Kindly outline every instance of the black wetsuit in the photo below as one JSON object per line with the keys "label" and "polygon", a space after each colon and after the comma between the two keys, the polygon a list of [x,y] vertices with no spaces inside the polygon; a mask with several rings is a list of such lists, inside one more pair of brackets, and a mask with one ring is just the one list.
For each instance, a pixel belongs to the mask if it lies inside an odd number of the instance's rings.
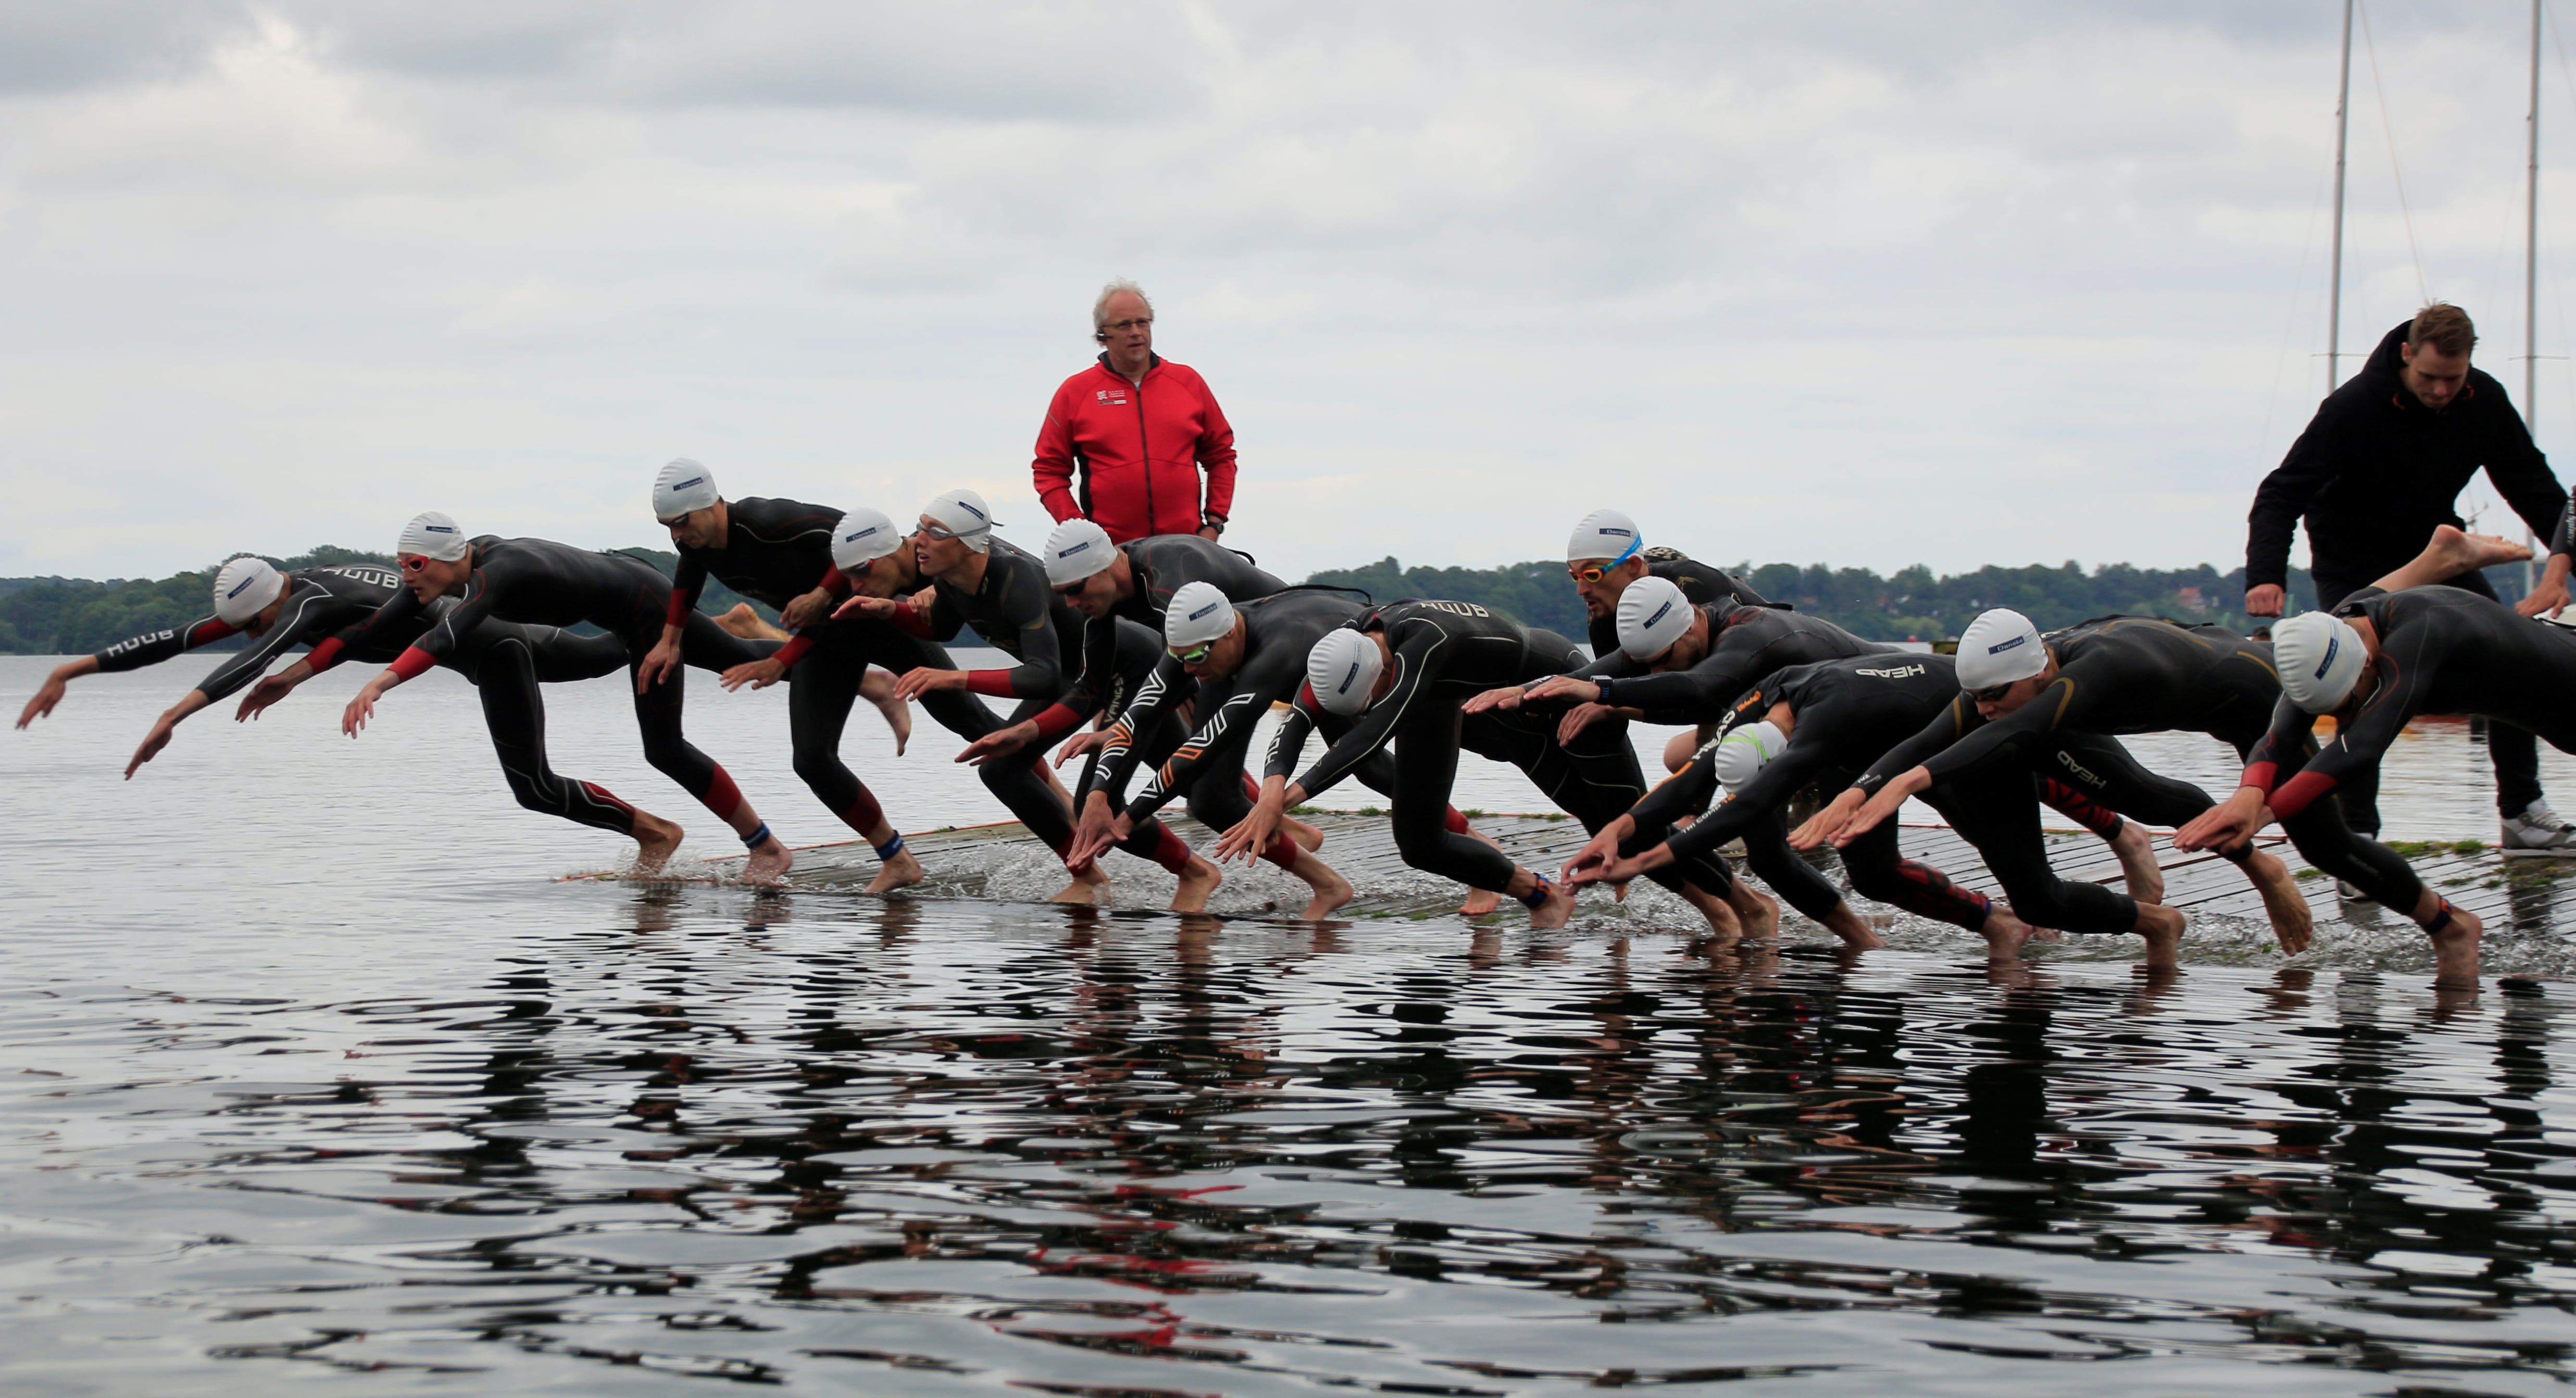
{"label": "black wetsuit", "polygon": [[[945,642],[970,625],[983,640],[1020,663],[1009,669],[968,672],[970,692],[1019,700],[1009,717],[998,716],[982,703],[968,701],[973,713],[947,725],[971,739],[1046,715],[1070,691],[1074,678],[1065,668],[1065,659],[1080,652],[1084,618],[1048,586],[1041,563],[1034,557],[1001,540],[992,539],[981,584],[973,594],[938,579],[928,625],[932,638]],[[1078,718],[1052,730],[1041,720],[1040,739],[982,763],[977,772],[988,788],[1029,830],[1061,855],[1068,850],[1072,834],[1071,817],[1036,769],[1049,741],[1079,722]],[[1132,622],[1117,621],[1112,671],[1123,693],[1142,683],[1163,653],[1159,637]],[[1139,830],[1120,847],[1176,870],[1188,859],[1187,847],[1158,822]],[[1087,778],[1098,758],[1096,753],[1083,769]]]}
{"label": "black wetsuit", "polygon": [[[2043,770],[2063,733],[2120,734],[2172,730],[2205,732],[2246,755],[2268,730],[2280,691],[2270,647],[2219,627],[2129,616],[2088,621],[2045,638],[2062,672],[2030,702],[1991,723],[1961,694],[1914,737],[1883,755],[1852,785],[1871,793],[1918,764],[1954,791],[1956,828],[1978,848],[2024,921],[2071,932],[2132,932],[2138,915],[2133,899],[2097,885],[2066,883],[2051,871],[2028,786],[2020,780],[1974,783],[1978,776]],[[2308,863],[2394,906],[2411,906],[2412,875],[2394,853],[2351,830],[2333,803],[2322,803],[2281,824]],[[2116,808],[2150,824],[2178,827],[2215,804],[2189,783],[2159,778],[2154,788],[2125,797]]]}
{"label": "black wetsuit", "polygon": [[[625,664],[625,646],[613,636],[580,637],[550,626],[494,622],[479,628],[445,663],[475,683],[494,749],[515,796],[528,807],[582,820],[581,812],[610,810],[551,771],[544,742],[543,708],[535,685],[596,678],[613,673]],[[316,674],[343,659],[389,663],[454,602],[446,599],[407,628],[392,628],[353,648],[332,638],[363,623],[400,590],[399,574],[390,569],[360,563],[288,572],[279,621],[245,650],[229,658],[196,686],[211,701],[225,698],[258,679],[281,654],[298,644],[314,647],[306,660]],[[102,672],[134,670],[237,633],[237,629],[211,616],[181,627],[123,641],[95,657]]]}
{"label": "black wetsuit", "polygon": [[[2534,533],[2546,537],[2563,528],[2568,498],[2500,383],[2475,368],[2451,403],[2438,412],[2427,408],[2402,386],[2403,350],[2412,320],[2388,331],[2356,376],[2335,390],[2258,491],[2249,518],[2247,585],[2283,584],[2294,527],[2305,516],[2319,607],[2331,611],[2353,593],[2415,558],[2441,523],[2462,526],[2455,499],[2479,469]],[[2536,742],[2528,731],[2490,725],[2488,741],[2502,815],[2517,815],[2541,796]],[[2338,799],[2354,827],[2374,834],[2379,828],[2374,771],[2339,790]],[[2488,597],[2496,596],[2482,572],[2473,570],[2442,581]]]}
{"label": "black wetsuit", "polygon": [[[1728,603],[1743,606],[1769,606],[1759,593],[1724,570],[1691,559],[1672,549],[1659,547],[1645,550],[1649,575],[1673,582],[1693,605]],[[1619,651],[1615,613],[1587,619],[1587,639],[1595,657],[1607,657]]]}
{"label": "black wetsuit", "polygon": [[[853,617],[800,628],[774,657],[788,668],[789,712],[794,769],[818,800],[853,829],[865,834],[885,818],[876,797],[839,757],[840,742],[863,679],[872,663],[899,675],[915,667],[951,668],[944,649],[873,618]],[[817,588],[838,597],[849,590],[831,555],[832,531],[843,513],[834,508],[784,499],[749,497],[726,502],[729,522],[725,548],[680,548],[667,623],[686,626],[710,575],[740,594],[779,610]],[[946,694],[926,698],[925,707],[953,713],[952,700],[978,709],[971,699]]]}
{"label": "black wetsuit", "polygon": [[[2276,816],[2286,819],[2312,808],[2319,796],[2349,788],[2363,775],[2375,775],[2384,755],[2412,719],[2421,714],[2479,715],[2535,733],[2563,751],[2576,751],[2576,631],[2524,616],[2486,597],[2447,586],[2425,586],[2392,593],[2366,588],[2335,610],[2338,616],[2365,618],[2378,633],[2380,649],[2370,668],[2377,686],[2356,712],[2338,716],[2338,736],[2319,751],[2311,735],[2315,718],[2284,698],[2276,705],[2269,731],[2249,755],[2244,784],[2266,789]],[[2381,899],[2388,906],[2404,909],[2414,904]]]}
{"label": "black wetsuit", "polygon": [[[1755,685],[1730,711],[1724,730],[1762,721],[1776,704],[1787,703],[1795,717],[1786,747],[1746,785],[1668,843],[1677,859],[1713,852],[1731,839],[1743,838],[1756,872],[1808,916],[1820,918],[1841,901],[1831,884],[1792,851],[1793,870],[1775,874],[1761,859],[1766,846],[1785,850],[1785,812],[1792,797],[1811,782],[1840,791],[1886,750],[1911,738],[1958,696],[1952,658],[1916,653],[1870,655],[1811,663],[1778,671]],[[1938,870],[1901,856],[1897,821],[1883,822],[1839,852],[1854,891],[1867,898],[1970,929],[1981,927],[1992,909],[1986,897],[1957,886]],[[1663,825],[1702,806],[1717,790],[1714,740],[1630,812],[1641,825]],[[2115,740],[2089,735],[2058,735],[2056,741],[2114,802],[2161,781],[2138,766]],[[2097,799],[2046,774],[2037,778],[2037,796],[2108,840],[2120,834],[2122,819]],[[1949,787],[1936,786],[1921,798],[1955,823],[1961,818]]]}
{"label": "black wetsuit", "polygon": [[[1130,560],[1135,592],[1115,606],[1106,618],[1085,620],[1081,644],[1082,672],[1063,701],[1066,713],[1042,715],[1041,728],[1051,736],[1097,714],[1119,715],[1137,695],[1129,665],[1119,654],[1124,621],[1143,627],[1156,644],[1158,666],[1171,594],[1193,582],[1207,581],[1237,605],[1284,591],[1288,585],[1236,552],[1196,535],[1155,535],[1118,546]],[[1188,678],[1171,665],[1184,699],[1193,686]]]}
{"label": "black wetsuit", "polygon": [[[472,565],[461,600],[429,624],[391,666],[406,679],[465,649],[469,638],[488,620],[569,626],[588,621],[619,640],[631,674],[660,640],[670,610],[671,584],[652,565],[627,555],[593,552],[546,539],[474,538]],[[646,759],[721,817],[730,820],[743,803],[739,790],[721,767],[685,739],[683,728],[684,674],[676,670],[632,699]],[[744,641],[722,630],[712,618],[691,610],[683,624],[682,657],[687,666],[720,671],[774,654],[777,643]],[[561,805],[532,805],[590,824],[632,833],[633,810],[591,783],[568,783]],[[425,608],[405,587],[368,618],[335,637],[354,649],[419,625]]]}
{"label": "black wetsuit", "polygon": [[[1547,797],[1593,832],[1625,812],[1644,794],[1644,782],[1622,720],[1593,723],[1571,743],[1556,742],[1557,715],[1530,707],[1465,716],[1463,702],[1481,692],[1566,672],[1582,662],[1581,650],[1554,632],[1521,626],[1471,603],[1412,600],[1381,608],[1351,625],[1362,632],[1383,632],[1393,652],[1393,685],[1297,780],[1311,800],[1354,772],[1363,761],[1393,742],[1395,767],[1391,817],[1398,850],[1409,865],[1485,890],[1502,891],[1515,867],[1503,853],[1450,827],[1449,800],[1461,748],[1520,767]],[[1296,766],[1309,734],[1325,716],[1310,687],[1303,687],[1271,744],[1265,774],[1285,776]],[[1686,883],[1720,896],[1732,886],[1732,873],[1712,858],[1656,871],[1655,881],[1677,889]],[[1642,828],[1621,849],[1632,854],[1662,842],[1666,831]]]}
{"label": "black wetsuit", "polygon": [[1616,648],[1578,671],[1598,684],[1604,705],[1639,710],[1647,723],[1690,726],[1719,720],[1758,679],[1787,666],[1894,651],[1890,646],[1861,639],[1820,618],[1771,607],[1717,603],[1702,607],[1709,630],[1709,652],[1693,665],[1678,671],[1654,672]]}

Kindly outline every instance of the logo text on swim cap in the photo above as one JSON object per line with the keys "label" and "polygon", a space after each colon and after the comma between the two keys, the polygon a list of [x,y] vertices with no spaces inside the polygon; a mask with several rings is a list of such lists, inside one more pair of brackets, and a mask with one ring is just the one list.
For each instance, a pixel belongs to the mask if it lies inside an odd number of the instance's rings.
{"label": "logo text on swim cap", "polygon": [[247,575],[226,594],[227,599],[240,596],[255,580],[257,575]]}
{"label": "logo text on swim cap", "polygon": [[2026,635],[2017,635],[2003,642],[1990,646],[1987,653],[1991,655],[2000,653],[2017,647],[2030,638]]}
{"label": "logo text on swim cap", "polygon": [[879,527],[871,525],[855,532],[844,536],[844,542],[854,542],[868,537],[877,532]]}
{"label": "logo text on swim cap", "polygon": [[1212,602],[1187,614],[1186,620],[1195,621],[1211,615],[1225,602],[1221,600]]}
{"label": "logo text on swim cap", "polygon": [[1336,693],[1346,693],[1355,681],[1360,665],[1360,661],[1354,660],[1351,664],[1343,680],[1336,687]]}
{"label": "logo text on swim cap", "polygon": [[452,534],[458,532],[456,527],[451,525],[425,524],[423,528],[424,532]]}
{"label": "logo text on swim cap", "polygon": [[960,508],[965,510],[979,520],[987,518],[984,512],[976,509],[972,504],[962,499],[953,502]]}
{"label": "logo text on swim cap", "polygon": [[2322,682],[2336,657],[2340,644],[2340,635],[2331,637],[2323,658],[2313,677]]}
{"label": "logo text on swim cap", "polygon": [[696,487],[704,483],[705,477],[701,476],[673,484],[670,489],[673,494]]}
{"label": "logo text on swim cap", "polygon": [[1059,551],[1057,557],[1062,558],[1067,558],[1086,550],[1090,547],[1091,541],[1084,540]]}
{"label": "logo text on swim cap", "polygon": [[1596,531],[1605,536],[1628,537],[1633,537],[1633,531],[1615,527],[1603,526]]}
{"label": "logo text on swim cap", "polygon": [[1674,604],[1669,598],[1666,603],[1649,616],[1643,624],[1647,628],[1651,628],[1661,621],[1670,611]]}

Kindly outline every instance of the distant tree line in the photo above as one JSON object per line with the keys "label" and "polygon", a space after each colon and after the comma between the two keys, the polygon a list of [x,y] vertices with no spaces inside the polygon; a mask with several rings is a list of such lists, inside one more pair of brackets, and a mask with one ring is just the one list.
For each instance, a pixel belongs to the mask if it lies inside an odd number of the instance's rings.
{"label": "distant tree line", "polygon": [[[2058,566],[1994,567],[1941,577],[1921,565],[1883,576],[1869,569],[1741,563],[1733,570],[1767,598],[1831,620],[1870,640],[1954,639],[1980,611],[1997,606],[2021,610],[2045,630],[2111,614],[2156,615],[2245,629],[2243,568],[2156,570],[2109,564],[2088,571],[2071,562]],[[0,579],[0,652],[82,654],[128,637],[185,623],[209,613],[210,568],[153,580],[92,581],[51,577]],[[1411,596],[1466,601],[1581,639],[1586,620],[1561,563],[1530,562],[1483,569],[1406,567],[1392,557],[1364,567],[1316,572],[1307,581],[1315,585],[1356,589],[1383,603]],[[350,562],[392,563],[388,555],[325,546],[298,557],[269,560],[284,569]],[[745,600],[710,580],[700,608],[718,614]],[[2314,588],[2305,570],[2292,569],[2290,587],[2295,609],[2314,606]],[[2488,573],[2508,601],[2521,593],[2521,569],[2511,565]],[[621,549],[671,573],[677,557],[666,549]],[[774,621],[774,612],[755,603],[755,610]]]}

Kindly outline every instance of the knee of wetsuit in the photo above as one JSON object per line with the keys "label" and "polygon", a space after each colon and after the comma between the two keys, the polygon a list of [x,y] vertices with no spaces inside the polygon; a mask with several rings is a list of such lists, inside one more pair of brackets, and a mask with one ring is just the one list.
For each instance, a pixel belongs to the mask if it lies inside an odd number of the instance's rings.
{"label": "knee of wetsuit", "polygon": [[1394,828],[1394,841],[1400,856],[1409,864],[1417,864],[1426,859],[1435,857],[1449,837],[1444,825],[1438,822],[1398,822]]}
{"label": "knee of wetsuit", "polygon": [[798,778],[811,788],[835,782],[848,770],[835,752],[814,745],[798,744],[792,755],[792,767]]}
{"label": "knee of wetsuit", "polygon": [[1208,828],[1221,831],[1229,829],[1250,813],[1251,805],[1242,799],[1239,784],[1228,782],[1202,782],[1188,794],[1186,808],[1192,818]]}

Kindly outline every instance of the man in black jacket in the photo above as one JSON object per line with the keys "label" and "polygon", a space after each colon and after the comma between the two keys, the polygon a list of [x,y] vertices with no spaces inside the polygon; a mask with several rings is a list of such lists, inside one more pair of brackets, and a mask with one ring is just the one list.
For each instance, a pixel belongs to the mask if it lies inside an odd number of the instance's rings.
{"label": "man in black jacket", "polygon": [[[2335,390],[2258,491],[2249,519],[2247,612],[2256,618],[2281,616],[2290,539],[2302,515],[2307,524],[2319,607],[2330,611],[2353,591],[2415,558],[2441,524],[2461,525],[2455,498],[2479,468],[2538,536],[2551,537],[2569,499],[2497,380],[2469,365],[2476,334],[2468,316],[2457,307],[2435,302],[2387,334],[2356,376]],[[2576,831],[2549,809],[2539,783],[2536,742],[2526,730],[2491,722],[2488,747],[2497,776],[2502,845],[2509,850],[2576,855]],[[2345,785],[2338,798],[2353,828],[2374,835],[2379,828],[2375,779]],[[2484,577],[2471,569],[2446,584],[2494,598]]]}

